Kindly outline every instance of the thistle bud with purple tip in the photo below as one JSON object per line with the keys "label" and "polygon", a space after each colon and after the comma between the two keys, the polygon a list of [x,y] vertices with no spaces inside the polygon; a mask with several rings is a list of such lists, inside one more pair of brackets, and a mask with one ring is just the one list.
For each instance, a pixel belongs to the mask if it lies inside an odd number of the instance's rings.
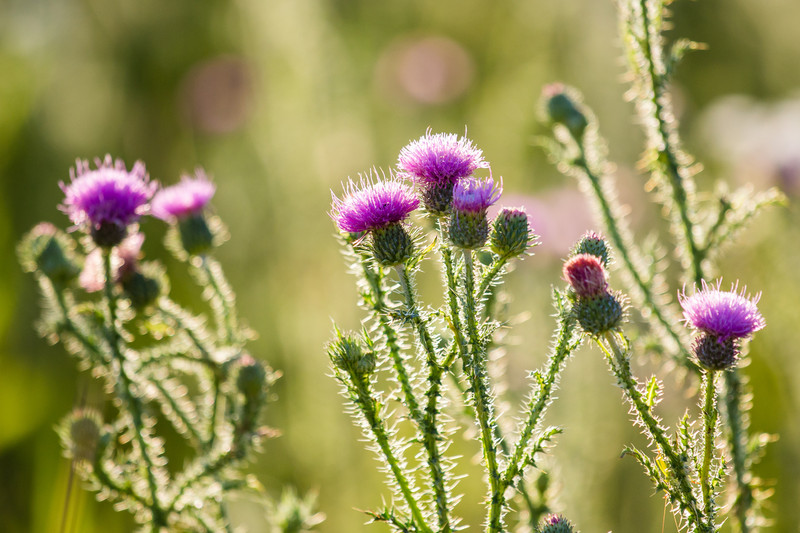
{"label": "thistle bud with purple tip", "polygon": [[452,210],[449,223],[449,237],[455,246],[465,249],[474,249],[482,247],[487,241],[489,234],[489,225],[487,217],[487,209],[498,200],[502,191],[502,184],[496,184],[491,177],[481,180],[474,178],[469,178],[459,181],[454,188],[453,195]]}
{"label": "thistle bud with purple tip", "polygon": [[563,266],[563,277],[569,284],[575,295],[575,304],[574,309],[579,322],[584,331],[593,335],[598,335],[617,328],[621,322],[624,314],[620,296],[609,291],[604,267],[600,258],[594,255],[584,253],[572,257]]}
{"label": "thistle bud with purple tip", "polygon": [[499,211],[492,225],[490,240],[490,245],[493,252],[504,258],[514,257],[525,253],[534,238],[531,231],[527,215],[523,208],[514,208],[504,207]]}

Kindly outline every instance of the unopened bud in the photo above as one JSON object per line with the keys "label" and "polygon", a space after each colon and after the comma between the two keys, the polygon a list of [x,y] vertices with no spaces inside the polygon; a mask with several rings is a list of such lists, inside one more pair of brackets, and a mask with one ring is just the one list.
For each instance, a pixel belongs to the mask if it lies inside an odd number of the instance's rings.
{"label": "unopened bud", "polygon": [[137,270],[124,277],[121,281],[122,288],[125,295],[130,301],[132,306],[138,310],[143,309],[156,301],[161,292],[161,287],[157,278],[149,276]]}
{"label": "unopened bud", "polygon": [[361,375],[371,374],[376,369],[376,362],[374,353],[370,351],[365,353],[360,343],[355,337],[339,334],[338,338],[328,345],[328,354],[333,364],[340,369],[346,371]]}
{"label": "unopened bud", "polygon": [[214,235],[205,217],[201,211],[178,219],[177,225],[183,249],[191,256],[196,255],[201,255],[212,249],[214,242]]}
{"label": "unopened bud", "polygon": [[248,354],[243,354],[239,361],[239,371],[237,377],[236,384],[239,391],[245,396],[246,400],[251,401],[258,399],[264,393],[267,380],[267,374],[263,364]]}
{"label": "unopened bud", "polygon": [[103,434],[101,414],[95,410],[87,408],[83,408],[73,411],[62,423],[63,431],[61,431],[62,438],[70,456],[75,460],[92,462],[96,459],[98,447]]}
{"label": "unopened bud", "polygon": [[592,231],[588,231],[575,246],[572,252],[573,255],[586,254],[594,255],[600,259],[604,267],[608,267],[609,257],[609,253],[608,246],[604,238],[599,234]]}
{"label": "unopened bud", "polygon": [[579,254],[569,259],[563,266],[563,274],[564,278],[569,284],[579,298],[595,298],[600,296],[607,292],[608,286],[604,269],[600,259],[594,255],[588,254]]}
{"label": "unopened bud", "polygon": [[490,245],[493,251],[502,257],[514,257],[523,254],[527,249],[532,238],[527,215],[523,208],[511,208],[505,207],[500,210],[493,223],[490,241]]}
{"label": "unopened bud", "polygon": [[538,528],[538,533],[573,533],[574,531],[573,527],[569,521],[564,517],[560,515],[551,514],[543,519]]}
{"label": "unopened bud", "polygon": [[546,86],[543,90],[544,105],[547,116],[551,122],[564,125],[576,141],[580,141],[588,125],[588,119],[580,108],[579,99],[575,90],[567,87],[559,83],[555,83]]}
{"label": "unopened bud", "polygon": [[36,226],[23,238],[18,250],[19,255],[25,269],[31,271],[39,271],[55,283],[60,284],[68,283],[77,277],[80,272],[75,256],[74,247],[67,236],[50,223],[41,223]]}

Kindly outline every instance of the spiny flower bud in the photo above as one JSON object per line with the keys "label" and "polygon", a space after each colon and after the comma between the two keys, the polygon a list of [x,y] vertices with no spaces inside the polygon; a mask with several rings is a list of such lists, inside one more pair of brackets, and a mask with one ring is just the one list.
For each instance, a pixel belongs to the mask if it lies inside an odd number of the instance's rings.
{"label": "spiny flower bud", "polygon": [[595,298],[607,292],[608,286],[604,269],[600,259],[594,255],[588,254],[580,254],[571,258],[564,264],[563,271],[564,280],[568,282],[579,298]]}
{"label": "spiny flower bud", "polygon": [[201,255],[210,251],[214,245],[214,235],[204,214],[201,212],[179,218],[177,224],[179,234],[182,247],[190,256],[194,256]]}
{"label": "spiny flower bud", "polygon": [[237,389],[244,395],[246,400],[250,402],[257,400],[265,391],[267,380],[267,372],[263,365],[249,354],[244,353],[239,360],[239,369],[236,381]]}
{"label": "spiny flower bud", "polygon": [[731,337],[724,340],[714,335],[703,334],[696,338],[692,347],[692,351],[697,360],[700,365],[708,370],[724,370],[733,367],[737,362],[739,351],[738,339]]}
{"label": "spiny flower bud", "polygon": [[573,533],[574,531],[573,526],[564,516],[552,514],[544,518],[537,529],[539,533]]}
{"label": "spiny flower bud", "polygon": [[76,461],[80,462],[84,461],[93,462],[97,456],[97,450],[104,432],[102,428],[102,419],[100,413],[93,409],[87,408],[81,408],[75,410],[63,420],[59,431],[70,456]]}
{"label": "spiny flower bud", "polygon": [[142,309],[155,302],[161,293],[161,286],[158,276],[151,276],[146,274],[139,269],[121,279],[121,283],[124,294],[130,301],[132,306],[137,310]]}
{"label": "spiny flower bud", "polygon": [[523,208],[511,208],[505,207],[500,210],[493,222],[490,243],[492,251],[504,258],[514,257],[523,254],[527,249],[532,239],[528,218]]}
{"label": "spiny flower bud", "polygon": [[608,246],[604,238],[599,234],[592,231],[587,232],[575,246],[572,252],[573,255],[586,254],[594,255],[600,259],[604,267],[608,267],[609,257],[609,253]]}
{"label": "spiny flower bud", "polygon": [[491,177],[484,180],[469,178],[459,181],[454,188],[453,195],[452,211],[449,226],[449,237],[455,246],[466,249],[474,249],[482,247],[486,243],[489,233],[489,227],[486,210],[498,200],[502,191],[502,185],[496,185]]}
{"label": "spiny flower bud", "polygon": [[376,369],[376,362],[374,354],[371,350],[365,354],[360,343],[355,337],[347,335],[343,335],[337,332],[338,338],[329,344],[327,350],[332,363],[339,369],[359,375],[364,375],[371,374]]}
{"label": "spiny flower bud", "polygon": [[23,239],[18,249],[20,259],[25,269],[32,272],[38,270],[56,284],[65,284],[76,278],[80,274],[80,269],[76,263],[74,247],[67,236],[50,223],[40,223],[31,230]]}
{"label": "spiny flower bud", "polygon": [[564,125],[576,141],[581,141],[589,122],[584,112],[580,109],[579,98],[576,91],[559,83],[554,83],[544,87],[543,92],[544,107],[548,118],[551,122]]}
{"label": "spiny flower bud", "polygon": [[613,294],[609,292],[605,292],[597,296],[585,298],[578,298],[574,308],[579,323],[584,331],[592,335],[598,335],[614,329],[618,327],[622,321],[624,311],[619,294]]}

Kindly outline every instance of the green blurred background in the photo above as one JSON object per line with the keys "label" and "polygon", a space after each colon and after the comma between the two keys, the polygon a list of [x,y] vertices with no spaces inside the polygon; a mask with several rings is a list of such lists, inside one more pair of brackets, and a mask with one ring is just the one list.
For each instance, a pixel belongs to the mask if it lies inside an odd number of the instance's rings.
{"label": "green blurred background", "polygon": [[[593,225],[574,182],[559,175],[534,144],[540,132],[534,106],[543,84],[558,80],[579,87],[598,116],[619,175],[622,199],[629,204],[640,235],[659,222],[659,214],[644,203],[643,180],[635,171],[642,140],[626,91],[612,0],[412,0],[406,1],[342,0],[138,0],[2,0],[0,8],[0,322],[0,532],[59,531],[70,465],[62,456],[53,426],[75,404],[89,380],[59,346],[50,347],[33,331],[39,300],[32,277],[22,273],[14,257],[15,242],[36,223],[45,219],[67,228],[67,218],[55,209],[62,196],[58,186],[77,157],[90,159],[108,152],[129,162],[144,160],[152,177],[168,184],[201,165],[219,185],[214,205],[233,235],[218,254],[238,295],[241,314],[260,335],[251,350],[283,373],[266,421],[284,434],[268,443],[253,470],[273,496],[285,485],[318,492],[324,532],[366,531],[360,509],[375,507],[388,494],[339,397],[323,349],[334,318],[347,329],[359,326],[355,289],[343,266],[328,215],[331,188],[374,165],[389,169],[402,146],[426,131],[468,132],[504,181],[508,204],[527,204],[544,244],[511,275],[512,313],[530,312],[530,319],[514,328],[507,361],[513,376],[541,365],[550,333],[549,285],[558,283],[560,260],[573,239]],[[707,191],[718,176],[737,186],[752,181],[758,189],[778,184],[793,200],[800,192],[800,3],[787,1],[707,0],[674,4],[676,34],[707,43],[710,50],[691,54],[680,67],[674,89],[687,148],[707,165],[698,185]],[[800,520],[800,376],[797,262],[800,258],[800,212],[792,201],[761,216],[724,257],[720,272],[763,292],[762,307],[768,326],[751,345],[754,429],[781,434],[756,473],[775,484],[769,512],[777,531],[796,531]],[[618,459],[623,444],[643,441],[630,427],[620,396],[597,350],[582,350],[569,366],[548,421],[566,427],[553,452],[552,471],[560,491],[558,506],[585,532],[661,531],[664,506],[632,459]],[[73,494],[74,531],[130,532],[130,518],[80,490]],[[244,498],[233,503],[234,522],[252,531],[262,531],[265,523],[258,506]],[[664,411],[670,422],[692,403],[685,389],[669,378]],[[469,493],[458,512],[477,525],[481,512],[474,504],[479,478],[462,482]],[[158,221],[145,221],[146,251],[159,252],[162,228]],[[178,299],[192,304],[192,286],[179,277],[172,281]],[[676,530],[668,514],[664,531]]]}

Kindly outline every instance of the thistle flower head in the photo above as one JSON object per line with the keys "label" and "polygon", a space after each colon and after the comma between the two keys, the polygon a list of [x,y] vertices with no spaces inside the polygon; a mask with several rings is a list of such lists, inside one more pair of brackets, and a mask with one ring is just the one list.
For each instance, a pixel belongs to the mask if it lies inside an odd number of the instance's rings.
{"label": "thistle flower head", "polygon": [[593,298],[601,295],[607,292],[608,288],[605,272],[601,260],[596,256],[591,254],[583,253],[572,257],[563,265],[563,274],[564,280],[568,282],[579,298]]}
{"label": "thistle flower head", "polygon": [[457,135],[444,133],[432,134],[429,128],[426,134],[416,141],[412,142],[402,149],[399,155],[397,167],[401,176],[412,179],[421,184],[439,184],[446,182],[451,184],[462,178],[469,177],[477,168],[488,168],[488,164],[483,158],[482,151],[475,147],[471,140],[464,137],[458,138]]}
{"label": "thistle flower head", "polygon": [[500,184],[496,184],[491,176],[482,180],[474,178],[467,178],[456,183],[453,192],[453,209],[459,211],[466,211],[475,213],[480,212],[484,212],[499,199],[502,192],[502,179]]}
{"label": "thistle flower head", "polygon": [[202,212],[215,193],[216,187],[208,178],[202,169],[196,169],[194,178],[184,175],[178,184],[159,190],[155,195],[151,204],[151,214],[155,217],[168,222]]}
{"label": "thistle flower head", "polygon": [[131,171],[127,171],[123,160],[113,160],[108,154],[103,161],[95,160],[95,170],[90,169],[88,161],[77,160],[75,169],[70,170],[71,180],[68,186],[62,182],[59,184],[66,197],[60,209],[68,215],[75,226],[87,228],[96,244],[105,247],[116,246],[124,237],[130,224],[135,223],[144,212],[157,186],[157,182],[150,182],[143,163],[136,162]]}
{"label": "thistle flower head", "polygon": [[341,231],[353,233],[370,232],[404,221],[412,211],[418,207],[419,201],[409,187],[396,178],[374,182],[370,179],[362,179],[358,185],[351,179],[345,187],[346,193],[341,199],[333,195],[331,217]]}
{"label": "thistle flower head", "polygon": [[537,529],[538,533],[572,533],[574,530],[572,524],[564,517],[560,515],[552,514],[544,518]]}
{"label": "thistle flower head", "polygon": [[746,289],[738,291],[738,284],[733,285],[730,291],[720,291],[721,280],[714,286],[710,286],[703,281],[701,290],[690,296],[686,296],[685,291],[678,296],[684,312],[684,318],[687,324],[707,334],[716,337],[721,343],[731,338],[744,338],[761,329],[765,326],[765,320],[756,306],[761,294],[751,297],[745,295]]}

